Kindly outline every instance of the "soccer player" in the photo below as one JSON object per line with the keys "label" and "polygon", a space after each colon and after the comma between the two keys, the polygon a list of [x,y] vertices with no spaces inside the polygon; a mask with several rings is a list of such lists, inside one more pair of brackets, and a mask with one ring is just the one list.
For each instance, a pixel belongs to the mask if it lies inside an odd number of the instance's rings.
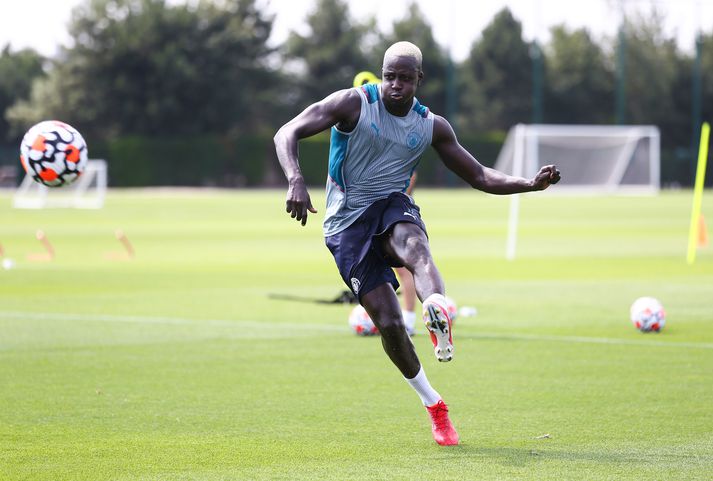
{"label": "soccer player", "polygon": [[439,445],[457,445],[460,439],[449,418],[447,406],[428,380],[405,328],[395,290],[398,286],[392,267],[406,267],[413,275],[417,294],[423,305],[423,318],[432,340],[438,361],[451,361],[453,354],[451,323],[447,314],[444,282],[431,256],[426,228],[417,205],[404,193],[409,186],[409,179],[425,149],[432,146],[446,166],[474,188],[493,194],[509,194],[542,190],[559,181],[560,173],[554,165],[543,166],[532,179],[510,176],[482,165],[460,145],[452,128],[446,119],[431,112],[414,97],[423,78],[421,50],[410,42],[398,42],[387,48],[383,59],[381,83],[340,90],[309,106],[279,129],[274,138],[277,156],[288,181],[285,211],[304,226],[310,213],[316,213],[298,163],[298,141],[331,128],[331,139],[328,171],[326,212],[323,227],[326,245],[333,255],[342,278],[364,307],[379,330],[385,352],[420,398],[431,418],[433,437]]}

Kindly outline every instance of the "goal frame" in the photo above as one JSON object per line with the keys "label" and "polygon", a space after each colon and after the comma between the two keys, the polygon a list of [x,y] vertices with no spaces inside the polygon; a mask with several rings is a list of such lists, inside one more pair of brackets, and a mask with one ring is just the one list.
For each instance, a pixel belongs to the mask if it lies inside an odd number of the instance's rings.
{"label": "goal frame", "polygon": [[66,186],[51,188],[37,182],[27,173],[13,196],[12,207],[22,209],[67,208],[92,209],[101,209],[104,204],[108,183],[107,162],[102,159],[89,159],[82,175],[71,184]]}
{"label": "goal frame", "polygon": [[[622,125],[616,126],[600,125],[521,124],[511,128],[495,163],[495,169],[517,176],[533,177],[541,166],[537,147],[539,138],[569,137],[612,138],[630,138],[611,171],[607,184],[600,183],[568,185],[566,181],[559,185],[557,191],[562,193],[605,194],[611,193],[654,194],[660,190],[660,133],[658,127],[651,125]],[[649,177],[648,183],[624,183],[623,178],[630,159],[640,139],[649,139],[648,159]]]}

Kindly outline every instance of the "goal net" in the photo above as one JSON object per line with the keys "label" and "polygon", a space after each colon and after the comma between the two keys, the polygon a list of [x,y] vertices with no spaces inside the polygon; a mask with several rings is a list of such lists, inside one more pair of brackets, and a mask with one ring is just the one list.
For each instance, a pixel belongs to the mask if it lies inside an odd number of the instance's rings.
{"label": "goal net", "polygon": [[556,191],[571,193],[656,193],[660,186],[660,138],[658,128],[654,126],[605,126],[583,125],[524,125],[520,124],[511,129],[495,164],[496,169],[512,175],[533,177],[542,165],[556,164],[564,175]]}
{"label": "goal net", "polygon": [[[555,164],[562,173],[562,180],[550,191],[569,194],[656,194],[660,188],[660,136],[658,128],[654,126],[539,125],[527,125],[519,124],[510,129],[494,167],[507,174],[532,178],[543,165]],[[514,260],[516,244],[520,196],[515,194],[511,199],[506,257]]]}
{"label": "goal net", "polygon": [[30,175],[26,175],[17,189],[13,197],[13,207],[18,208],[31,209],[54,208],[70,208],[99,209],[103,207],[107,188],[107,164],[105,160],[95,159],[97,160],[89,160],[82,175],[72,184],[56,188],[50,188],[34,181]]}

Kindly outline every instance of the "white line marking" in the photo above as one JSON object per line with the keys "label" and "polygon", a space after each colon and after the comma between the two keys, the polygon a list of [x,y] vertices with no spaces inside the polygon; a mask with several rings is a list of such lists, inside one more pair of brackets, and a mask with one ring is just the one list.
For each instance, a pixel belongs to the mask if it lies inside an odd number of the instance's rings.
{"label": "white line marking", "polygon": [[[348,333],[348,327],[335,325],[297,322],[264,322],[240,320],[208,319],[196,319],[169,317],[135,316],[121,315],[100,315],[32,312],[6,311],[0,311],[0,318],[16,320],[39,320],[128,323],[147,324],[181,325],[198,327],[251,328],[258,326],[260,330],[283,331],[287,330]],[[469,339],[481,339],[550,342],[622,345],[645,347],[689,348],[708,349],[713,349],[713,343],[699,342],[683,342],[652,340],[637,340],[595,337],[500,333],[490,332],[476,332],[462,337]],[[457,344],[457,334],[455,340]]]}
{"label": "white line marking", "polygon": [[6,311],[0,311],[0,318],[13,319],[68,321],[101,322],[182,325],[201,327],[210,326],[214,327],[243,328],[247,327],[274,330],[294,329],[299,330],[313,330],[330,332],[345,331],[344,327],[323,324],[292,322],[278,322],[280,323],[239,320],[197,319],[166,317],[111,315],[74,314],[60,313],[53,313]]}
{"label": "white line marking", "polygon": [[[658,347],[687,348],[713,349],[713,343],[697,342],[684,342],[648,340],[635,340],[611,338],[572,336],[538,335],[498,333],[486,332],[480,332],[470,337],[476,338],[499,339],[529,341],[580,343],[641,346],[642,347],[654,346]],[[456,335],[453,339],[457,339]]]}

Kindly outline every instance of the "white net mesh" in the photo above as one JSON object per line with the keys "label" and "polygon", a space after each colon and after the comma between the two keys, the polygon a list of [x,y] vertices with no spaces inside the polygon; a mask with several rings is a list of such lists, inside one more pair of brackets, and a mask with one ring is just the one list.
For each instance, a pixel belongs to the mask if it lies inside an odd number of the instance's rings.
{"label": "white net mesh", "polygon": [[660,178],[659,131],[654,126],[580,126],[558,125],[519,125],[512,128],[499,155],[495,168],[509,174],[533,177],[542,165],[556,164],[562,173],[562,179],[556,190],[560,191],[605,192],[628,191],[655,192],[659,190]]}

